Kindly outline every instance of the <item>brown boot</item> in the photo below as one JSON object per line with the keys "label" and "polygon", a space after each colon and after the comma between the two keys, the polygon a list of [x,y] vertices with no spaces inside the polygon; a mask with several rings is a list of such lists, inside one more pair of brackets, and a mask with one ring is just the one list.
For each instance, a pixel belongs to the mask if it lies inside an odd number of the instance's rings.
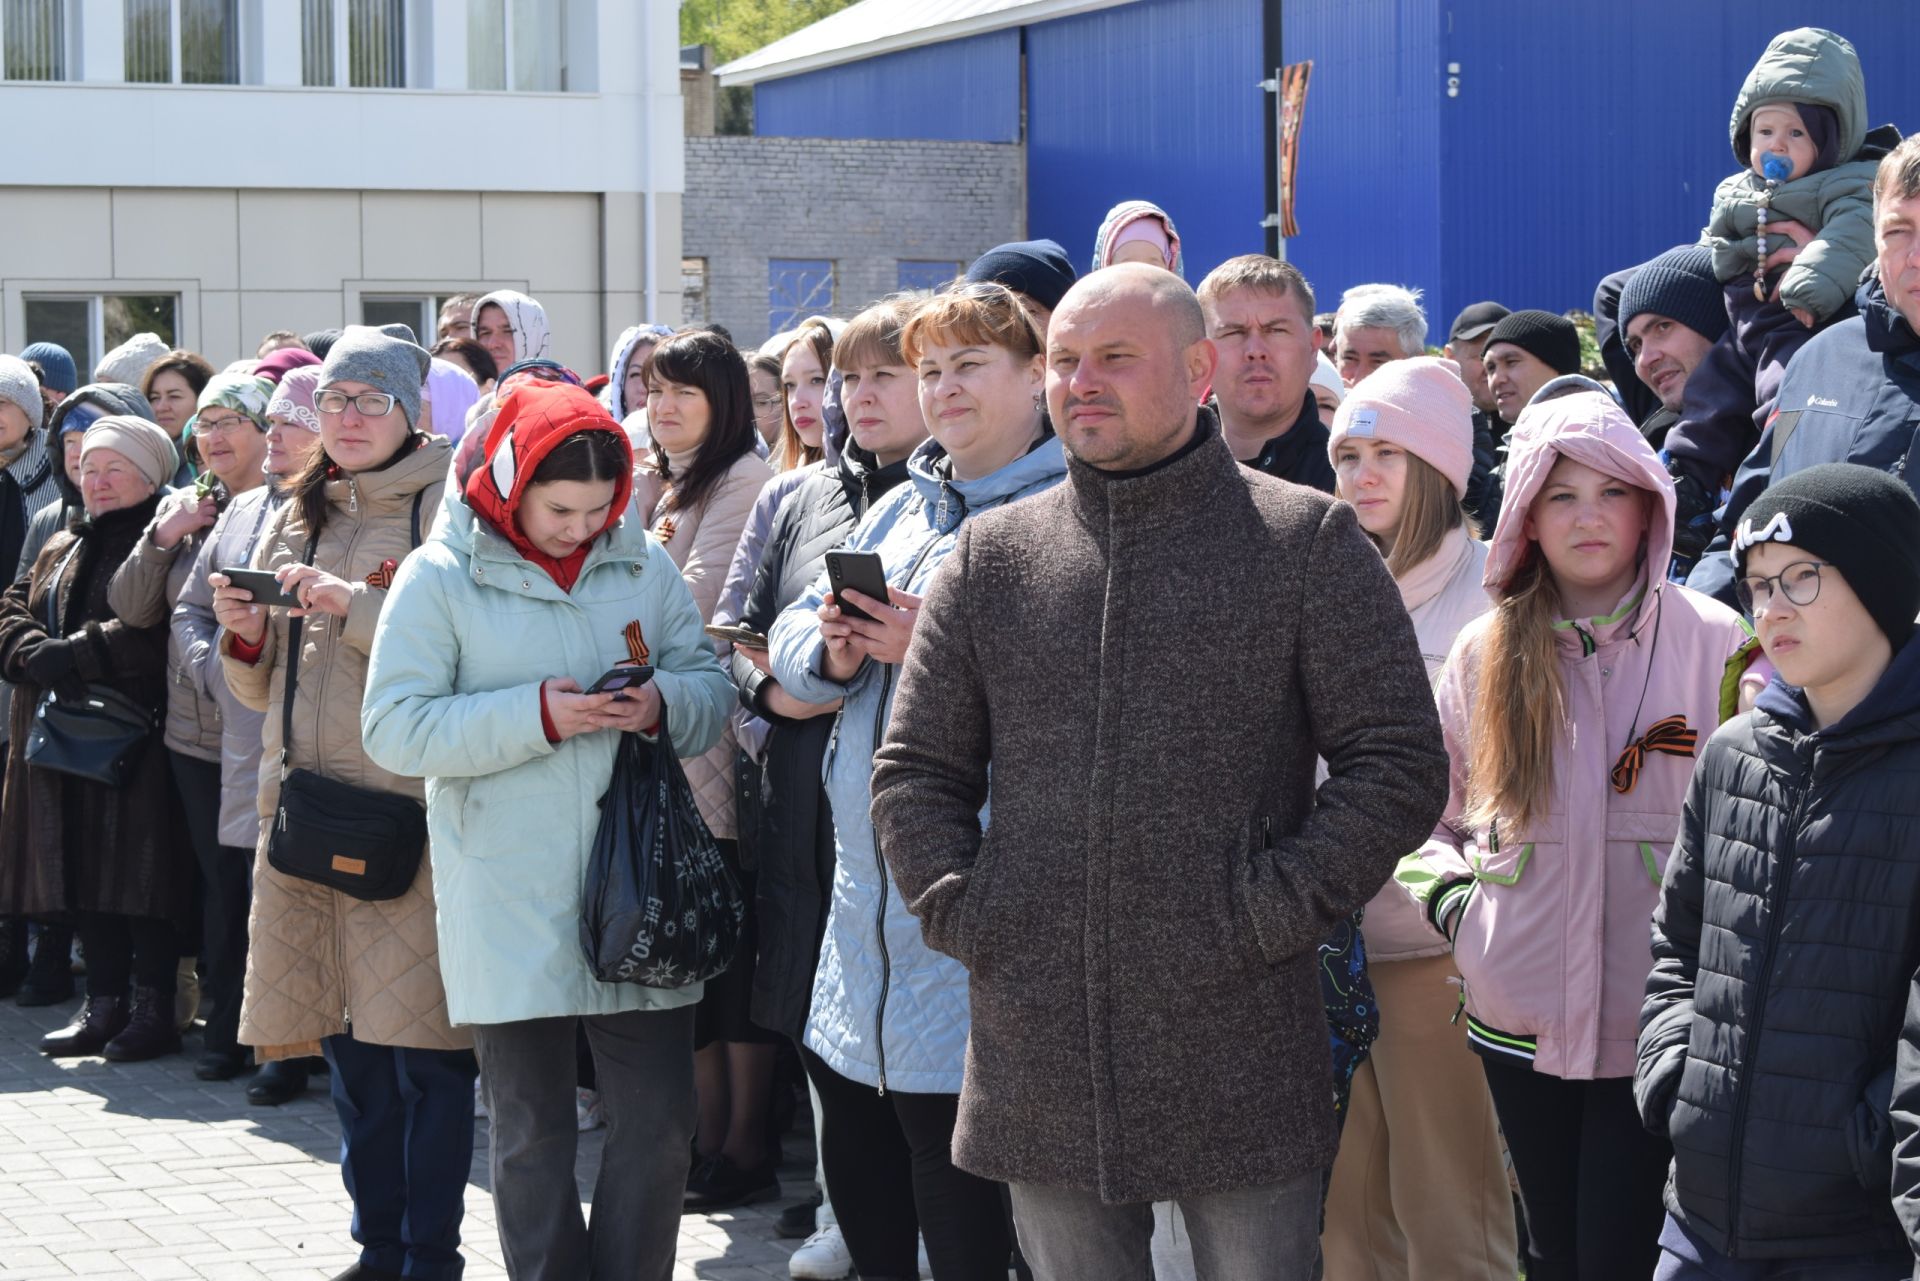
{"label": "brown boot", "polygon": [[52,1058],[98,1055],[129,1023],[128,1003],[122,998],[88,996],[72,1024],[41,1039],[40,1050]]}
{"label": "brown boot", "polygon": [[136,986],[133,990],[130,1016],[125,1028],[105,1046],[102,1053],[111,1062],[138,1062],[180,1052],[182,1039],[175,1025],[175,1004],[173,994],[150,988]]}

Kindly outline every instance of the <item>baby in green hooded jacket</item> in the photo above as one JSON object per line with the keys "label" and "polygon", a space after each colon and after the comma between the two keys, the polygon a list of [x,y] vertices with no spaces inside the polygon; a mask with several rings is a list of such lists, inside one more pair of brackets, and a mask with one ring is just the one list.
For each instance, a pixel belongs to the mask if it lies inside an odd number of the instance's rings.
{"label": "baby in green hooded jacket", "polygon": [[[1777,34],[1749,73],[1736,100],[1730,124],[1731,146],[1744,168],[1723,180],[1716,191],[1704,239],[1712,251],[1715,274],[1724,286],[1731,327],[1689,378],[1680,419],[1666,437],[1666,453],[1677,484],[1678,522],[1708,521],[1724,485],[1757,443],[1787,363],[1815,329],[1850,314],[1862,273],[1873,259],[1872,184],[1879,161],[1900,139],[1893,125],[1867,130],[1864,79],[1852,44],[1831,31],[1808,27]],[[1769,272],[1765,259],[1791,242],[1803,241],[1790,262]],[[1797,223],[1812,235],[1783,236],[1777,228],[1784,222]]]}

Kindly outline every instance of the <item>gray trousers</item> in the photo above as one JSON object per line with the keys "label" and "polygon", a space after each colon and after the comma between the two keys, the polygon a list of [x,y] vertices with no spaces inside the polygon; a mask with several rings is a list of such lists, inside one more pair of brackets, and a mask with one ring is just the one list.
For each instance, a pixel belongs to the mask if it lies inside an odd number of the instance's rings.
{"label": "gray trousers", "polygon": [[[1283,1182],[1176,1200],[1192,1249],[1194,1275],[1198,1281],[1310,1281],[1317,1275],[1323,1172],[1311,1171]],[[1011,1184],[1012,1206],[1020,1247],[1037,1281],[1152,1281],[1155,1210],[1153,1203],[1103,1204],[1096,1193],[1032,1184]]]}
{"label": "gray trousers", "polygon": [[[472,1027],[491,1126],[490,1163],[493,1198],[507,1273],[515,1281],[671,1281],[694,1122],[692,1043],[694,1006],[571,1019],[549,1018]],[[577,1143],[575,1024],[583,1024],[595,1061],[598,1094],[608,1131],[593,1194],[591,1227],[582,1211],[575,1178]]]}

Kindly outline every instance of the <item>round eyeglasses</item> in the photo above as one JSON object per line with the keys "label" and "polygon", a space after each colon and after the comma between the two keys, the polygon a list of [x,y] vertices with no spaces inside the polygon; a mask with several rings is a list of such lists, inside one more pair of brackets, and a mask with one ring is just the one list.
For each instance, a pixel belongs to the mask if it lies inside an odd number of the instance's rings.
{"label": "round eyeglasses", "polygon": [[1743,609],[1751,616],[1770,607],[1777,592],[1793,605],[1804,607],[1813,603],[1818,597],[1821,584],[1821,570],[1832,566],[1822,562],[1804,561],[1789,564],[1777,575],[1749,575],[1738,580],[1735,586],[1736,596]]}

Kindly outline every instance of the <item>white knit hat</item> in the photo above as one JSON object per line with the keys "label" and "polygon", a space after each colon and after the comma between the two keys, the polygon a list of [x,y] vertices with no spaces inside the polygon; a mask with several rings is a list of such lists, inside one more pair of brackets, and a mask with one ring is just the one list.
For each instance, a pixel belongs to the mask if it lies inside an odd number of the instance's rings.
{"label": "white knit hat", "polygon": [[0,399],[18,405],[25,414],[30,429],[39,427],[43,422],[44,407],[39,382],[25,361],[13,355],[0,355]]}
{"label": "white knit hat", "polygon": [[1346,395],[1346,390],[1337,370],[1329,358],[1323,353],[1316,353],[1316,363],[1314,372],[1310,378],[1310,385],[1326,388],[1333,394],[1336,404],[1343,402]]}
{"label": "white knit hat", "polygon": [[148,369],[169,354],[172,349],[157,335],[149,332],[135,335],[105,355],[96,367],[93,381],[98,382],[113,382],[139,387]]}

